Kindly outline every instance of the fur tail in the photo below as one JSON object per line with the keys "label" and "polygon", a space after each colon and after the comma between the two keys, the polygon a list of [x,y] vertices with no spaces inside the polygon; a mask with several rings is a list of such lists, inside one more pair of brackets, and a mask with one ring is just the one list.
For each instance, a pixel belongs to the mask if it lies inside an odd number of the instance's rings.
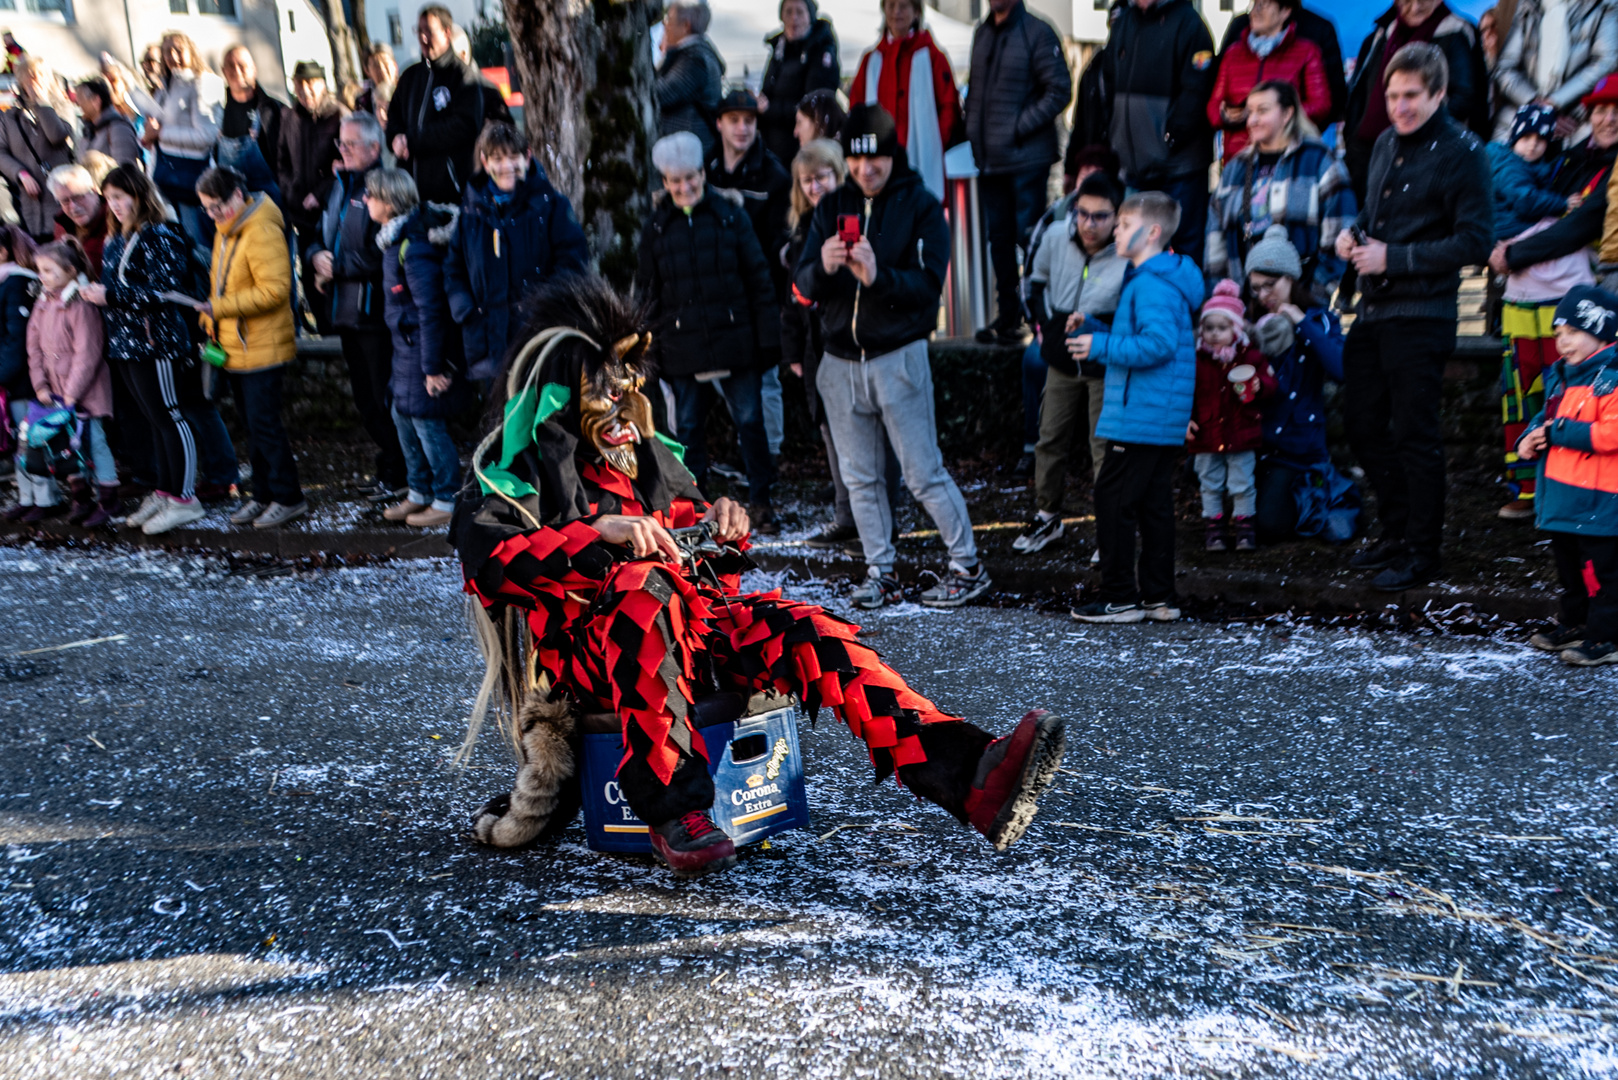
{"label": "fur tail", "polygon": [[567,701],[548,701],[536,693],[524,704],[517,717],[521,763],[513,790],[493,800],[473,817],[472,828],[477,841],[497,847],[510,848],[530,843],[543,833],[561,805],[563,789],[576,773],[574,753],[569,741],[574,731],[574,719]]}

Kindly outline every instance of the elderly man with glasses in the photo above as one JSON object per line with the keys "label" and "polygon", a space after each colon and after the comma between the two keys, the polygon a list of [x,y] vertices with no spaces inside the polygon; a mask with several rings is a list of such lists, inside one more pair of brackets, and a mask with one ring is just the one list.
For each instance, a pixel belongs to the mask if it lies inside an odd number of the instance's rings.
{"label": "elderly man with glasses", "polygon": [[93,276],[100,280],[103,249],[107,238],[108,222],[107,209],[95,180],[82,165],[63,165],[52,170],[48,177],[46,186],[59,207],[54,224],[54,236],[58,239],[71,235],[79,241],[86,251]]}
{"label": "elderly man with glasses", "polygon": [[383,130],[374,116],[359,111],[342,119],[336,145],[341,159],[321,218],[320,231],[307,253],[316,295],[328,301],[330,321],[340,337],[355,404],[366,430],[379,449],[375,459],[375,484],[365,494],[374,502],[399,501],[406,492],[406,465],[388,403],[387,388],[392,371],[392,340],[384,319],[382,253],[375,242],[380,226],[370,218],[363,200],[367,176],[382,165]]}

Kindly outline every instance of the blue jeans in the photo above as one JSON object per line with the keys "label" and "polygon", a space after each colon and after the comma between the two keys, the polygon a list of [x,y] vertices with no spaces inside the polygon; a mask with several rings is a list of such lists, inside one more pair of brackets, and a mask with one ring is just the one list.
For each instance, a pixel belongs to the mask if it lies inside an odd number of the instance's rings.
{"label": "blue jeans", "polygon": [[761,374],[761,398],[763,409],[763,418],[769,452],[773,456],[779,456],[784,438],[784,407],[779,368],[773,365]]}
{"label": "blue jeans", "polygon": [[416,418],[403,416],[395,406],[391,411],[405,461],[408,489],[407,501],[417,504],[431,504],[434,509],[451,512],[461,483],[461,471],[458,453],[448,432],[446,420],[439,418]]}
{"label": "blue jeans", "polygon": [[115,460],[109,445],[102,418],[89,417],[85,419],[81,451],[87,460],[95,482],[100,485],[115,486],[119,483]]}
{"label": "blue jeans", "polygon": [[1175,199],[1181,207],[1180,224],[1170,243],[1174,252],[1190,257],[1199,267],[1203,264],[1209,203],[1208,175],[1204,172],[1192,176],[1168,181],[1154,187],[1148,187],[1141,190],[1157,190]]}
{"label": "blue jeans", "polygon": [[1048,367],[1041,354],[1038,338],[1027,346],[1022,357],[1021,372],[1024,434],[1023,453],[1032,453],[1039,440],[1041,403]]}
{"label": "blue jeans", "polygon": [[181,411],[197,442],[198,470],[200,482],[211,485],[226,487],[239,483],[239,470],[237,457],[228,429],[211,401],[198,404],[182,404]]}
{"label": "blue jeans", "polygon": [[304,501],[295,461],[282,420],[282,393],[283,367],[264,370],[230,374],[232,389],[248,435],[252,498],[259,502],[296,506]]}
{"label": "blue jeans", "polygon": [[762,374],[757,369],[741,371],[707,384],[688,376],[664,377],[675,395],[677,437],[685,447],[685,463],[700,487],[704,486],[708,467],[705,426],[706,416],[716,391],[724,397],[738,432],[738,439],[750,487],[749,502],[769,505],[775,470],[770,458],[764,424],[761,392]]}
{"label": "blue jeans", "polygon": [[998,323],[1007,326],[1020,325],[1023,321],[1019,291],[1020,266],[1016,248],[1028,245],[1033,228],[1046,207],[1050,167],[1042,166],[1017,172],[979,176],[978,185],[991,263],[996,285]]}

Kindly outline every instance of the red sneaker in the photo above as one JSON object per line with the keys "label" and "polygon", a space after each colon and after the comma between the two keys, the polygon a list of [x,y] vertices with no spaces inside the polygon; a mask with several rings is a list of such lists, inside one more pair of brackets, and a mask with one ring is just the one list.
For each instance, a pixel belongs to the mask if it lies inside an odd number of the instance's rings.
{"label": "red sneaker", "polygon": [[734,866],[738,859],[733,841],[714,825],[707,811],[694,811],[679,818],[652,828],[650,838],[656,856],[680,878],[693,878]]}
{"label": "red sneaker", "polygon": [[1002,851],[1023,835],[1037,811],[1036,800],[1050,784],[1061,761],[1065,744],[1065,722],[1046,710],[1038,709],[1028,712],[1011,733],[989,744],[980,760],[975,780],[965,802],[969,822],[991,842],[997,851]]}

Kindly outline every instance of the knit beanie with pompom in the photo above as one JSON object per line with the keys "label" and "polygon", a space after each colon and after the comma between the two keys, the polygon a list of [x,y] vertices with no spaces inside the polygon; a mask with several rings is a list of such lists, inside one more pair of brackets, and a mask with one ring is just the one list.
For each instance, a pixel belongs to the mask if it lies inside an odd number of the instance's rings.
{"label": "knit beanie with pompom", "polygon": [[1199,317],[1199,324],[1211,314],[1226,315],[1239,330],[1245,326],[1245,306],[1242,301],[1240,287],[1234,280],[1223,279],[1215,284],[1211,296],[1202,307]]}

